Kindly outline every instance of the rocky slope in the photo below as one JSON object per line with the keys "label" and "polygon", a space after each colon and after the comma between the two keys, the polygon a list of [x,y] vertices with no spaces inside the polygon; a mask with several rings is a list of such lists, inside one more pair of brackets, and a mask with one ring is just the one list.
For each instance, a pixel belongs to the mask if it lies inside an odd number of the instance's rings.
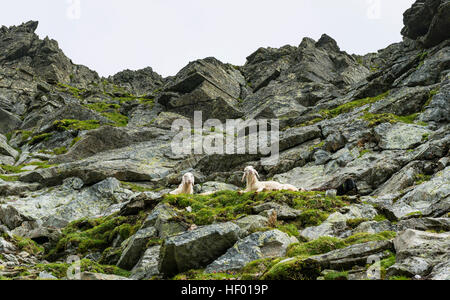
{"label": "rocky slope", "polygon": [[[64,279],[72,262],[69,258],[76,254],[80,259],[81,279],[325,279],[450,279],[450,77],[449,0],[419,0],[404,14],[404,40],[378,52],[361,56],[345,54],[331,37],[323,35],[318,42],[306,37],[298,47],[261,48],[249,56],[245,65],[238,67],[209,58],[192,62],[175,76],[164,79],[150,68],[137,71],[125,71],[108,78],[101,78],[87,67],[76,65],[60,50],[56,41],[46,38],[42,40],[34,33],[39,23],[31,22],[0,30],[0,279]],[[174,155],[171,151],[171,125],[174,119],[192,119],[196,110],[202,110],[204,119],[275,118],[280,119],[280,161],[274,166],[263,165],[261,155]],[[240,195],[242,171],[247,164],[255,166],[263,178],[270,178],[309,190],[305,192],[281,192]],[[219,191],[209,196],[165,196],[187,171],[193,172],[197,180],[196,193]],[[203,136],[224,134],[205,130]]]}

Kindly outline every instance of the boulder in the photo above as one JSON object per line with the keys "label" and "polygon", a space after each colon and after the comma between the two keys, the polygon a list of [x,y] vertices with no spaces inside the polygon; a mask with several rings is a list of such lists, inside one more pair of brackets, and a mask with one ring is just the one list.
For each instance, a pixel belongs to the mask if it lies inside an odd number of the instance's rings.
{"label": "boulder", "polygon": [[299,243],[295,238],[290,238],[287,234],[277,230],[271,230],[273,231],[259,232],[255,233],[242,240],[239,241],[222,256],[206,267],[205,273],[217,273],[240,270],[250,262],[261,259],[270,258],[284,257],[289,246],[294,243]]}
{"label": "boulder", "polygon": [[234,221],[241,229],[240,234],[239,233],[240,238],[243,238],[247,236],[256,230],[263,228],[268,226],[269,220],[268,218],[260,215],[250,215],[245,217],[244,217]]}
{"label": "boulder", "polygon": [[117,266],[123,269],[130,270],[137,264],[144,253],[146,249],[147,244],[151,238],[157,238],[157,230],[153,227],[149,227],[147,228],[141,229],[128,240],[127,245],[123,251],[121,256],[117,264]]}
{"label": "boulder", "polygon": [[395,249],[397,254],[397,263],[388,269],[388,276],[404,276],[413,277],[417,275],[424,277],[429,275],[434,272],[433,276],[437,277],[444,272],[448,272],[448,268],[440,264],[443,262],[448,262],[450,258],[448,251],[450,248],[450,233],[445,233],[439,234],[420,231],[408,229],[398,235],[394,242]]}
{"label": "boulder", "polygon": [[95,273],[88,272],[84,272],[80,274],[81,278],[79,278],[83,281],[118,281],[129,280],[128,278],[120,276],[107,274]]}
{"label": "boulder", "polygon": [[201,227],[192,231],[168,238],[164,241],[161,252],[159,268],[160,272],[167,276],[171,276],[192,269],[199,269],[208,265],[222,255],[231,247],[235,244],[238,239],[240,227],[233,223],[222,223]]}
{"label": "boulder", "polygon": [[150,279],[154,276],[159,274],[159,259],[161,247],[160,245],[148,248],[145,252],[142,257],[136,265],[131,272],[130,278],[134,280]]}

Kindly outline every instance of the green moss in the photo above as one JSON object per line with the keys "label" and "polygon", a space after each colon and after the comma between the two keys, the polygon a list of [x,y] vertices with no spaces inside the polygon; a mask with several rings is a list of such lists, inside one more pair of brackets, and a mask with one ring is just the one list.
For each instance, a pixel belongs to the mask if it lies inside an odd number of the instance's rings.
{"label": "green moss", "polygon": [[372,150],[366,149],[362,150],[360,152],[359,158],[361,158],[365,156],[367,154],[372,153]]}
{"label": "green moss", "polygon": [[312,209],[304,211],[303,211],[299,217],[297,218],[296,223],[300,228],[305,228],[313,226],[317,226],[323,223],[329,217],[329,213],[327,213],[319,209]]}
{"label": "green moss", "polygon": [[237,279],[238,276],[239,278],[239,274],[235,272],[222,273],[206,274],[201,270],[193,270],[180,274],[174,277],[173,280],[193,280],[197,281],[214,280],[233,280]]}
{"label": "green moss", "polygon": [[347,226],[353,229],[357,228],[359,225],[370,220],[366,219],[367,218],[357,218],[355,219],[350,219],[346,221]]}
{"label": "green moss", "polygon": [[394,281],[408,281],[412,279],[404,276],[393,276],[389,278],[389,280]]}
{"label": "green moss", "polygon": [[419,185],[429,181],[431,180],[432,176],[423,174],[416,174],[415,177],[415,185]]}
{"label": "green moss", "polygon": [[108,217],[96,219],[84,219],[70,223],[62,232],[62,236],[56,245],[46,256],[50,259],[57,259],[61,253],[65,251],[67,247],[75,248],[77,253],[83,255],[93,251],[101,252],[108,248],[114,239],[119,235],[120,235],[123,240],[126,239],[138,231],[141,225],[144,216],[118,217],[113,215]]}
{"label": "green moss", "polygon": [[420,217],[424,214],[423,213],[419,211],[415,212],[413,212],[406,215],[406,217],[414,217],[412,216]]}
{"label": "green moss", "polygon": [[337,107],[337,108],[330,110],[325,110],[321,111],[322,116],[326,118],[334,118],[344,113],[347,113],[352,111],[357,108],[370,104],[377,102],[384,99],[388,96],[390,92],[389,91],[374,97],[370,97],[353,101],[342,105]]}
{"label": "green moss", "polygon": [[91,104],[85,106],[89,108],[100,113],[105,117],[112,121],[112,125],[120,127],[125,127],[128,123],[128,117],[121,114],[120,109],[121,105],[102,102],[98,102]]}
{"label": "green moss", "polygon": [[348,280],[348,272],[328,272],[324,277],[324,279],[328,281],[343,280]]}
{"label": "green moss", "polygon": [[53,151],[52,151],[54,155],[62,155],[67,153],[68,152],[67,148],[63,146],[63,147],[53,149]]}
{"label": "green moss", "polygon": [[261,278],[263,280],[313,280],[317,279],[320,275],[321,270],[319,265],[305,261],[302,257],[290,258],[292,259],[282,261],[276,264],[267,271]]}
{"label": "green moss", "polygon": [[37,255],[43,253],[44,249],[41,247],[36,243],[30,239],[17,236],[14,235],[12,238],[5,236],[5,239],[10,242],[14,244],[20,251],[24,251],[33,255]]}
{"label": "green moss", "polygon": [[79,89],[73,86],[61,83],[58,83],[57,86],[60,91],[69,93],[76,98],[81,100],[87,91],[83,89]]}
{"label": "green moss", "polygon": [[344,241],[340,239],[332,237],[321,237],[313,241],[301,244],[295,244],[290,246],[287,252],[287,257],[296,257],[300,256],[305,257],[327,253],[331,251],[345,247],[346,245]]}
{"label": "green moss", "polygon": [[[80,272],[86,272],[117,275],[125,277],[129,277],[131,275],[130,272],[121,269],[116,266],[102,265],[95,262],[91,260],[85,259],[80,261]],[[41,271],[45,271],[60,279],[66,277],[68,269],[72,265],[65,263],[51,263],[49,264],[40,264],[36,265],[36,270]]]}
{"label": "green moss", "polygon": [[279,225],[275,228],[283,232],[288,234],[290,236],[298,237],[299,235],[299,231],[298,227],[294,224],[287,224],[283,225]]}
{"label": "green moss", "polygon": [[315,151],[313,150],[321,148],[325,145],[325,141],[323,141],[318,144],[314,145],[309,148],[310,151]]}
{"label": "green moss", "polygon": [[14,182],[19,180],[19,176],[10,176],[0,175],[0,179],[7,182]]}
{"label": "green moss", "polygon": [[[166,195],[163,201],[172,205],[180,209],[181,216],[189,223],[194,223],[198,225],[208,225],[217,222],[223,222],[235,220],[241,217],[252,213],[253,207],[266,202],[275,202],[281,204],[285,204],[293,208],[301,210],[322,210],[322,213],[317,211],[313,216],[323,219],[326,212],[335,212],[337,208],[349,205],[339,197],[335,199],[325,197],[324,193],[308,192],[287,192],[251,193],[245,193],[241,195],[237,192],[231,191],[222,191],[215,194],[206,196],[196,195]],[[304,219],[300,218],[298,224],[302,224],[307,223],[310,218],[310,215],[303,215]],[[193,212],[189,213],[184,209],[191,206]]]}
{"label": "green moss", "polygon": [[411,115],[405,116],[398,116],[391,113],[376,114],[366,113],[360,118],[366,121],[368,123],[369,127],[374,127],[380,124],[385,123],[389,123],[393,124],[397,123],[414,124],[422,126],[427,126],[427,124],[423,122],[416,122],[416,120],[419,114],[417,113]]}
{"label": "green moss", "polygon": [[100,122],[97,120],[87,120],[83,121],[71,119],[67,119],[63,120],[59,120],[54,122],[53,125],[55,129],[56,130],[60,131],[75,130],[83,131],[88,130],[92,130],[96,129],[100,127]]}
{"label": "green moss", "polygon": [[81,140],[81,137],[77,137],[73,139],[71,143],[70,148],[71,148],[77,143]]}
{"label": "green moss", "polygon": [[50,139],[53,135],[53,133],[42,133],[44,134],[37,135],[32,137],[31,139],[28,143],[30,144],[28,145],[34,145],[43,141],[46,141]]}
{"label": "green moss", "polygon": [[25,171],[22,170],[23,166],[24,165],[16,166],[4,165],[0,165],[1,168],[9,174],[15,174],[20,173]]}
{"label": "green moss", "polygon": [[387,220],[387,217],[383,215],[379,214],[380,215],[375,216],[374,221],[379,222],[381,222]]}

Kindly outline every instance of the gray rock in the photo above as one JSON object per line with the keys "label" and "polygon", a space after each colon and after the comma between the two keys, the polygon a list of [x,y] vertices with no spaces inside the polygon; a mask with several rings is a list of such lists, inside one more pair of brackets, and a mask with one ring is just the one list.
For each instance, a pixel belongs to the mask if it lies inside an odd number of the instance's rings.
{"label": "gray rock", "polygon": [[86,281],[120,281],[129,280],[128,278],[120,276],[115,275],[96,273],[84,272],[79,276],[81,276],[81,280]]}
{"label": "gray rock", "polygon": [[278,230],[271,230],[273,231],[259,232],[255,233],[238,242],[222,256],[206,267],[205,273],[223,272],[242,269],[246,265],[251,262],[260,259],[268,258],[285,257],[287,249],[291,244],[298,242],[295,238],[293,239],[286,234]]}
{"label": "gray rock", "polygon": [[379,145],[382,149],[387,150],[406,150],[411,149],[421,144],[425,141],[424,136],[430,135],[432,132],[424,127],[416,125],[404,124],[398,124],[392,125],[385,123],[376,127],[375,130],[376,134],[380,140]]}
{"label": "gray rock", "polygon": [[120,209],[121,205],[130,195],[120,187],[120,182],[113,178],[109,178],[95,185],[83,189],[79,191],[62,188],[50,189],[46,189],[35,192],[30,192],[26,198],[19,198],[12,196],[6,198],[6,204],[0,205],[0,221],[11,229],[13,229],[21,225],[23,221],[42,223],[41,225],[48,227],[62,228],[72,221],[78,220],[87,217],[93,217],[97,216],[108,215]]}
{"label": "gray rock", "polygon": [[147,227],[149,228],[140,229],[136,234],[131,237],[127,243],[127,245],[123,251],[121,256],[117,264],[117,266],[123,269],[130,270],[138,263],[141,257],[146,250],[146,246],[150,239],[157,237],[157,230],[153,227]]}
{"label": "gray rock", "polygon": [[147,249],[144,254],[140,260],[136,265],[131,272],[130,278],[134,280],[150,279],[152,277],[159,274],[159,268],[158,270],[159,263],[159,259],[161,246],[155,246]]}
{"label": "gray rock", "polygon": [[450,169],[448,166],[446,169],[436,174],[431,180],[420,185],[399,199],[399,200],[392,204],[392,213],[399,219],[406,217],[411,214],[419,213],[425,216],[434,217],[441,217],[448,212],[450,205]]}
{"label": "gray rock", "polygon": [[321,150],[319,150],[315,152],[314,156],[315,164],[318,165],[323,165],[327,163],[327,162],[331,160],[331,155],[327,151]]}
{"label": "gray rock", "polygon": [[187,227],[178,220],[179,215],[173,207],[168,204],[164,203],[159,203],[148,216],[143,225],[143,228],[149,227],[153,227],[157,230],[157,234],[160,238],[164,239],[182,232],[186,231]]}
{"label": "gray rock", "polygon": [[[267,203],[264,203],[253,207],[253,211],[256,213],[260,214],[271,210],[275,210],[276,211],[278,220],[291,220],[295,219],[302,214],[302,211],[291,208],[289,206],[285,205],[281,205],[277,203],[271,202]],[[265,216],[268,217],[270,216]]]}
{"label": "gray rock", "polygon": [[16,251],[17,250],[15,246],[4,239],[5,238],[0,237],[0,252],[1,254],[6,253],[12,253]]}
{"label": "gray rock", "polygon": [[324,269],[343,270],[350,269],[355,266],[364,266],[370,263],[369,259],[375,256],[381,259],[389,255],[386,251],[389,250],[393,250],[393,245],[391,241],[378,241],[376,242],[371,242],[360,244],[358,244],[342,249],[335,250],[325,254],[308,258],[304,261],[308,264],[316,264],[320,266]]}
{"label": "gray rock", "polygon": [[269,220],[268,218],[260,215],[250,215],[245,217],[244,217],[234,221],[241,229],[240,234],[239,233],[240,238],[243,238],[247,236],[254,231],[261,228],[267,227]]}
{"label": "gray rock", "polygon": [[436,271],[435,276],[441,272],[438,270],[442,268],[441,262],[448,262],[450,258],[449,256],[448,249],[450,249],[450,237],[449,233],[438,234],[419,231],[409,229],[399,234],[394,242],[395,248],[397,255],[397,263],[388,269],[388,275],[391,276],[400,275],[413,277],[414,275],[426,276],[433,272],[434,267],[439,265]]}
{"label": "gray rock", "polygon": [[201,227],[195,230],[172,237],[165,240],[161,250],[159,269],[164,275],[169,276],[192,269],[198,269],[206,266],[225,253],[238,239],[240,228],[236,224],[230,223],[225,223],[221,224],[217,224]]}

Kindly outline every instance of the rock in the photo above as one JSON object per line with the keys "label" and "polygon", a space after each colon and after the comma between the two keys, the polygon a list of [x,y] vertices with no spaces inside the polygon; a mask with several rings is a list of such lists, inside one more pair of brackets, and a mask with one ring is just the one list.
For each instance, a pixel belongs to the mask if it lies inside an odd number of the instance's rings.
{"label": "rock", "polygon": [[360,204],[345,207],[341,212],[337,212],[330,215],[327,220],[318,226],[309,227],[301,231],[300,234],[303,237],[309,240],[314,240],[320,237],[327,236],[335,236],[339,237],[346,232],[347,226],[346,221],[353,219],[372,219],[378,214],[376,210],[370,205]]}
{"label": "rock", "polygon": [[390,255],[385,251],[389,250],[393,250],[393,245],[391,241],[378,241],[374,242],[370,242],[361,244],[358,244],[342,249],[335,250],[325,254],[311,257],[304,260],[308,264],[318,264],[322,269],[345,270],[350,269],[355,266],[364,266],[370,263],[369,258],[376,257],[382,259]]}
{"label": "rock", "polygon": [[399,199],[399,200],[392,204],[391,212],[399,219],[403,218],[415,213],[430,217],[440,217],[446,214],[450,208],[450,169],[448,166],[446,169],[436,174],[431,180],[420,185]]}
{"label": "rock", "polygon": [[[50,190],[41,190],[36,192],[32,192],[25,198],[20,199],[6,198],[6,204],[0,205],[0,221],[11,229],[18,227],[25,221],[37,223],[38,222],[47,227],[64,228],[69,222],[88,217],[93,217],[110,214],[120,209],[120,204],[129,196],[125,191],[120,188],[120,182],[112,177],[90,187],[85,188],[80,191],[73,190],[62,187]],[[13,199],[16,201],[11,202],[7,201]]]}
{"label": "rock", "polygon": [[376,127],[375,130],[376,135],[378,136],[380,140],[379,145],[382,149],[387,150],[406,150],[411,149],[423,143],[424,141],[424,136],[431,134],[431,131],[426,129],[422,126],[406,124],[398,124],[392,125],[385,123]]}
{"label": "rock", "polygon": [[157,237],[157,230],[151,226],[147,228],[141,229],[135,234],[131,237],[127,243],[127,245],[123,251],[121,256],[117,264],[117,266],[123,269],[130,270],[138,263],[141,257],[146,250],[146,246],[150,239]]}
{"label": "rock", "polygon": [[323,150],[319,150],[315,152],[314,156],[315,164],[318,165],[323,165],[330,161],[331,159],[331,154]]}
{"label": "rock", "polygon": [[0,134],[0,155],[4,155],[14,157],[12,158],[16,158],[19,154],[20,153],[7,144],[7,141],[6,137]]}
{"label": "rock", "polygon": [[206,267],[205,273],[221,273],[231,271],[240,270],[250,262],[261,259],[283,257],[286,255],[287,248],[293,243],[298,242],[295,238],[291,239],[287,234],[277,230],[271,230],[273,231],[259,232],[255,233],[238,242],[222,256]]}
{"label": "rock", "polygon": [[[442,262],[448,262],[450,258],[448,251],[450,247],[450,237],[449,233],[437,234],[408,229],[398,235],[394,242],[395,248],[397,255],[397,263],[388,269],[388,276],[407,276],[412,277],[416,275],[427,276],[434,271],[436,272],[434,276],[441,274]],[[436,270],[433,269],[437,266]]]}
{"label": "rock", "polygon": [[[258,205],[252,208],[255,213],[262,214],[266,213],[271,210],[275,210],[276,211],[278,220],[291,220],[295,219],[302,214],[302,211],[290,208],[289,206],[283,205],[273,202],[268,202],[270,203],[266,203]],[[268,217],[270,216],[265,216]]]}
{"label": "rock", "polygon": [[131,272],[130,278],[134,280],[150,279],[151,277],[159,274],[159,270],[158,268],[159,262],[159,258],[161,246],[155,246],[147,249],[144,254],[140,260],[136,265]]}
{"label": "rock", "polygon": [[225,253],[238,239],[240,228],[236,224],[230,223],[225,223],[221,224],[217,224],[201,227],[195,230],[172,237],[165,240],[161,250],[160,263],[159,268],[160,272],[167,276],[171,276],[191,269],[198,269],[206,266]]}
{"label": "rock", "polygon": [[433,230],[438,232],[442,232],[442,231],[446,232],[450,231],[450,218],[411,218],[413,219],[402,220],[397,223],[396,227],[396,231],[404,231],[410,229],[422,231],[426,231]]}
{"label": "rock", "polygon": [[263,216],[259,215],[250,215],[245,217],[244,217],[234,221],[241,229],[239,234],[240,238],[244,238],[250,234],[254,231],[268,226],[269,219]]}
{"label": "rock", "polygon": [[5,238],[0,237],[0,254],[7,253],[12,253],[16,251],[17,250],[15,246],[4,239]]}
{"label": "rock", "polygon": [[0,179],[0,196],[16,196],[21,195],[26,192],[29,192],[36,191],[41,187],[40,184],[36,183],[30,183],[12,182],[6,181],[6,182]]}
{"label": "rock", "polygon": [[[420,115],[420,120],[424,122],[450,122],[450,116],[449,118],[450,112],[450,83],[447,79],[447,83],[443,85],[436,95],[432,97],[431,101],[424,112]],[[436,69],[435,64],[429,67]],[[436,63],[442,61],[439,57]],[[429,72],[423,72],[426,74]]]}
{"label": "rock", "polygon": [[86,281],[118,281],[129,280],[128,278],[120,276],[114,275],[105,274],[97,273],[86,272],[82,272],[80,276],[81,276],[81,280]]}
{"label": "rock", "polygon": [[449,5],[448,1],[442,0],[427,0],[425,1],[416,1],[411,8],[406,11],[404,15],[404,20],[405,26],[402,31],[402,34],[407,37],[414,39],[419,39],[427,48],[438,44],[444,40],[449,38],[450,36],[446,28],[449,28]]}
{"label": "rock", "polygon": [[39,278],[41,279],[50,280],[57,280],[58,278],[47,272],[40,272],[39,274]]}
{"label": "rock", "polygon": [[204,182],[198,190],[199,193],[212,193],[220,191],[236,191],[240,189],[237,186],[229,184],[218,182]]}
{"label": "rock", "polygon": [[175,209],[168,204],[164,203],[159,203],[154,209],[148,216],[143,225],[143,229],[144,228],[152,226],[157,230],[157,236],[163,239],[172,236],[187,230],[187,227],[179,221],[179,214],[175,210]]}
{"label": "rock", "polygon": [[16,116],[7,111],[6,111],[1,108],[0,109],[0,134],[6,134],[11,132],[20,128],[22,121]]}

